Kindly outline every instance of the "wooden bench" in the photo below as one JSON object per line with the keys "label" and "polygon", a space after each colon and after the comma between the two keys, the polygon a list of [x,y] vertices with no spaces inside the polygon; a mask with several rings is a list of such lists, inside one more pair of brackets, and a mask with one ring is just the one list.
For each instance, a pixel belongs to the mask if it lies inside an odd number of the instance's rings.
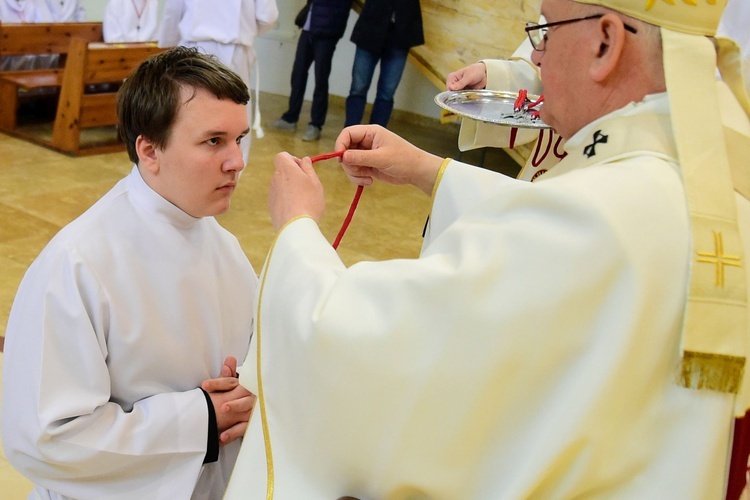
{"label": "wooden bench", "polygon": [[[88,128],[116,125],[116,89],[143,60],[166,49],[158,48],[155,43],[120,43],[114,44],[92,43],[79,39],[72,39],[68,54],[50,146],[57,150],[73,155],[97,154],[125,150],[124,144],[120,141],[104,140],[81,146],[81,131]],[[114,88],[110,91],[96,91],[102,88],[102,84],[111,84]]]}
{"label": "wooden bench", "polygon": [[60,56],[57,68],[27,69],[0,71],[0,131],[13,132],[17,125],[17,114],[19,103],[25,96],[34,95],[28,91],[44,88],[59,89],[62,83],[62,71],[72,38],[79,38],[92,42],[102,41],[102,22],[82,22],[76,23],[0,24],[0,69],[2,65],[2,61],[9,57],[29,55],[56,54]]}

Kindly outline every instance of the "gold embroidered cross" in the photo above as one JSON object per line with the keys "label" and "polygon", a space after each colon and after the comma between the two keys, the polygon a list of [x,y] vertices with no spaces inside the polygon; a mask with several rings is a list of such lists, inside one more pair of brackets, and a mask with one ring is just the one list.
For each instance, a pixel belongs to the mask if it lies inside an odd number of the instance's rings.
{"label": "gold embroidered cross", "polygon": [[715,264],[716,268],[716,273],[715,286],[723,288],[725,283],[725,275],[724,266],[742,267],[740,256],[729,255],[725,255],[723,251],[723,237],[721,232],[712,231],[714,237],[715,253],[703,252],[697,252],[698,257],[697,262]]}

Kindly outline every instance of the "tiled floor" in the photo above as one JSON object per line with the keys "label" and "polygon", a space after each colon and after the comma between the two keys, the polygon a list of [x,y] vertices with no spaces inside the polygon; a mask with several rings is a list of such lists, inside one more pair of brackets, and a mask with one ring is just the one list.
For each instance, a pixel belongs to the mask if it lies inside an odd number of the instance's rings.
{"label": "tiled floor", "polygon": [[[16,289],[26,269],[45,244],[61,227],[81,213],[130,170],[131,166],[125,153],[73,158],[0,134],[0,326],[0,334],[4,333],[8,314]],[[302,120],[296,134],[278,132],[266,126],[264,139],[254,139],[248,167],[234,196],[231,210],[219,218],[220,222],[237,236],[257,271],[260,267],[274,235],[266,209],[267,188],[272,171],[274,154],[286,150],[298,156],[318,154],[331,151],[344,120],[342,100],[333,97],[321,140],[315,143],[302,142],[300,136],[305,127]],[[347,265],[358,261],[417,256],[421,243],[421,233],[429,208],[429,199],[414,188],[377,184],[366,189],[349,230],[338,251]],[[397,112],[389,127],[421,147],[440,155],[456,157],[457,126],[400,116]],[[325,234],[333,240],[348,208],[355,190],[333,160],[319,165],[318,171],[326,190],[327,214],[321,225]],[[11,468],[0,454],[0,500],[25,499],[32,485]],[[286,97],[261,94],[263,124],[272,122],[285,110]],[[518,167],[500,151],[490,151],[483,163],[511,173]],[[477,163],[482,160],[478,151],[463,155],[464,161]],[[12,408],[0,408],[1,412],[13,412]],[[308,112],[308,103],[303,110],[303,118]]]}

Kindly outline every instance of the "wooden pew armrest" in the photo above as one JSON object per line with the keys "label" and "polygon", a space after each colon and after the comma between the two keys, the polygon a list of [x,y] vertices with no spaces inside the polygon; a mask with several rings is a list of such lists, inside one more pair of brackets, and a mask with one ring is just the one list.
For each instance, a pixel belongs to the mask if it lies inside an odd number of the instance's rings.
{"label": "wooden pew armrest", "polygon": [[31,71],[0,73],[0,80],[15,85],[17,89],[25,90],[49,87],[61,87],[63,75],[60,70],[46,70],[44,71]]}

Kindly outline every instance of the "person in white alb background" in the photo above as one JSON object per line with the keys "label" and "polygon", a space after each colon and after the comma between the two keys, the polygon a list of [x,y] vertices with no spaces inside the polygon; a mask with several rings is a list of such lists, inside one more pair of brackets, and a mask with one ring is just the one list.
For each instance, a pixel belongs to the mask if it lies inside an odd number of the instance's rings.
{"label": "person in white alb background", "polygon": [[[0,23],[47,23],[54,21],[53,16],[45,0],[0,0]],[[4,57],[0,63],[0,70],[21,70],[53,68],[58,66],[59,56],[55,54],[41,54],[37,55],[24,55]],[[46,89],[35,89],[31,92],[36,94],[45,93]]]}
{"label": "person in white alb background", "polygon": [[137,42],[156,41],[158,37],[158,0],[109,0],[105,10],[103,22],[103,31],[104,41],[109,43],[124,42]]}
{"label": "person in white alb background", "polygon": [[85,21],[85,11],[81,0],[45,0],[52,17],[52,22],[81,22]]}
{"label": "person in white alb background", "polygon": [[46,3],[47,0],[0,0],[0,22],[7,23],[29,23],[52,22],[52,15]]}

